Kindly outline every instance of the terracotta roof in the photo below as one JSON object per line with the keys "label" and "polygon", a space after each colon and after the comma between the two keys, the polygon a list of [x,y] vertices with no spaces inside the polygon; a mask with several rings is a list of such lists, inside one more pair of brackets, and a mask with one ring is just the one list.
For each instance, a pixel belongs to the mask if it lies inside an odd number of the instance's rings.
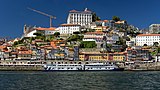
{"label": "terracotta roof", "polygon": [[44,48],[47,49],[51,49],[54,48],[50,45],[45,45]]}
{"label": "terracotta roof", "polygon": [[104,22],[102,20],[98,20],[95,22]]}
{"label": "terracotta roof", "polygon": [[36,30],[55,30],[56,28],[51,27],[49,28],[36,28]]}
{"label": "terracotta roof", "polygon": [[124,21],[118,21],[114,23],[118,24],[124,24],[126,22]]}
{"label": "terracotta roof", "polygon": [[124,54],[126,52],[114,52],[116,53],[112,53],[115,54]]}
{"label": "terracotta roof", "polygon": [[11,54],[18,54],[18,52],[11,52]]}
{"label": "terracotta roof", "polygon": [[84,33],[87,34],[105,34],[102,32],[86,32],[88,33]]}
{"label": "terracotta roof", "polygon": [[104,20],[104,22],[110,22],[108,20]]}
{"label": "terracotta roof", "polygon": [[91,11],[89,11],[88,9],[83,11],[71,10],[68,12],[72,13],[91,13]]}
{"label": "terracotta roof", "polygon": [[61,26],[80,26],[82,25],[76,24],[61,24]]}
{"label": "terracotta roof", "polygon": [[3,45],[2,45],[1,44],[0,49],[3,49],[7,47]]}
{"label": "terracotta roof", "polygon": [[82,54],[106,54],[106,53],[94,52],[79,52]]}
{"label": "terracotta roof", "polygon": [[60,44],[60,46],[65,46],[65,44]]}
{"label": "terracotta roof", "polygon": [[160,34],[138,34],[140,35],[136,35],[139,36],[160,36]]}
{"label": "terracotta roof", "polygon": [[76,10],[75,10],[71,10],[68,12],[80,12]]}

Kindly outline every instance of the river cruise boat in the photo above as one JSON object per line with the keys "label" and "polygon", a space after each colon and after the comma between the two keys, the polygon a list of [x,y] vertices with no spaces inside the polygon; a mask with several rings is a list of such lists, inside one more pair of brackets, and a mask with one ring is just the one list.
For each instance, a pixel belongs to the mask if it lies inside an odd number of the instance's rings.
{"label": "river cruise boat", "polygon": [[46,64],[44,65],[44,69],[47,71],[120,71],[118,70],[122,71],[125,69],[121,68],[120,68],[114,64],[100,63],[90,63],[88,64]]}

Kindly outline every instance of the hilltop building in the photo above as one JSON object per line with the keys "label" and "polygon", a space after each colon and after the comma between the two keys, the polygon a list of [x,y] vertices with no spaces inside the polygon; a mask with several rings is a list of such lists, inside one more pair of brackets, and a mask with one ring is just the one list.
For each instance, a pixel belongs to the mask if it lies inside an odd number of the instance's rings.
{"label": "hilltop building", "polygon": [[74,10],[69,11],[68,19],[67,20],[67,24],[78,24],[82,26],[90,26],[90,25],[92,21],[92,12],[90,11],[86,8],[84,11],[80,11]]}

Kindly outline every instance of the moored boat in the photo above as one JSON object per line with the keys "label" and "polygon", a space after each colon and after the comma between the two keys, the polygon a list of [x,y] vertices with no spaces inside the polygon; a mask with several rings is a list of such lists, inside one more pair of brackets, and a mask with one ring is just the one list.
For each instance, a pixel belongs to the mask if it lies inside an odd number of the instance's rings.
{"label": "moored boat", "polygon": [[121,68],[120,68],[114,64],[102,63],[91,63],[87,64],[46,64],[44,65],[44,69],[47,71],[83,71],[81,70],[86,71],[122,71],[125,69]]}

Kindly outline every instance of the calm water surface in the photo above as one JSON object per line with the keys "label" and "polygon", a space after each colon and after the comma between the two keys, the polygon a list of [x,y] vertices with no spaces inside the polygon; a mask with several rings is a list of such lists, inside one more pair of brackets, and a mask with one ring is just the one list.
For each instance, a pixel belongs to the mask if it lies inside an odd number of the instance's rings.
{"label": "calm water surface", "polygon": [[108,72],[104,71],[96,72],[22,72],[0,71],[0,90],[160,90],[160,71],[156,71],[138,72]]}

